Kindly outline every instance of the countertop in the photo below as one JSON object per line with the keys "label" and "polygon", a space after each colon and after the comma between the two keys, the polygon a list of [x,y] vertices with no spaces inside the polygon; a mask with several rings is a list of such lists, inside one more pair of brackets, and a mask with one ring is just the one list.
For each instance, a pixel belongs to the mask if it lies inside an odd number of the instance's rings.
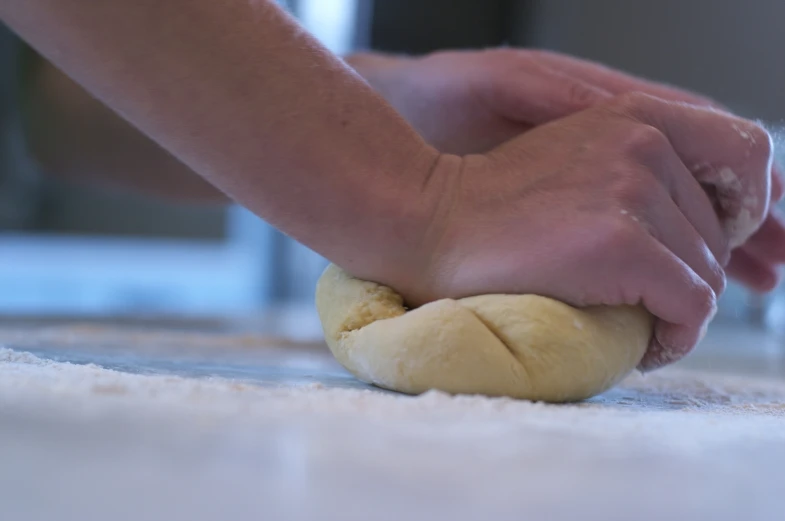
{"label": "countertop", "polygon": [[676,367],[643,376],[634,375],[617,388],[585,403],[558,406],[480,397],[453,397],[434,392],[416,398],[378,390],[355,380],[337,365],[319,339],[312,315],[278,311],[250,320],[9,318],[0,321],[0,426],[0,506],[12,520],[225,519],[558,519],[781,519],[785,506],[782,490],[785,444],[785,343],[774,335],[737,325],[716,324],[693,355]]}

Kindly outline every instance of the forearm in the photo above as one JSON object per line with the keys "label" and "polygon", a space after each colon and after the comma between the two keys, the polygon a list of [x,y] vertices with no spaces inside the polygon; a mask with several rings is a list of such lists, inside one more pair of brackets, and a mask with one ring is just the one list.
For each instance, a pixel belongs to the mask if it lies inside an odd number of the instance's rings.
{"label": "forearm", "polygon": [[28,151],[44,173],[63,178],[121,187],[155,196],[190,202],[221,204],[228,202],[228,197],[126,121],[45,60],[30,51],[27,61],[25,84],[24,132]]}
{"label": "forearm", "polygon": [[[28,50],[25,56],[26,62],[24,128],[28,150],[44,173],[63,178],[121,187],[150,195],[191,202],[220,204],[228,201],[227,196],[88,92],[56,67],[36,53]],[[394,104],[396,72],[400,67],[401,58],[380,53],[362,52],[345,57],[346,63],[356,70],[389,102]]]}
{"label": "forearm", "polygon": [[359,250],[373,248],[394,256],[400,244],[388,245],[383,241],[406,240],[405,221],[420,210],[406,203],[406,195],[420,186],[438,155],[372,89],[269,2],[215,2],[208,0],[105,2],[98,0],[9,0],[0,6],[1,17],[48,58],[208,180],[276,226],[351,270]]}
{"label": "forearm", "polygon": [[[30,50],[27,54],[26,105],[24,127],[28,150],[44,173],[63,178],[121,187],[150,195],[174,200],[203,203],[222,204],[228,202],[228,197],[167,151],[89,93],[56,67]],[[368,81],[374,89],[395,106],[396,85],[400,80],[396,73],[400,68],[403,57],[364,52],[346,56],[345,61]]]}
{"label": "forearm", "polygon": [[[26,93],[24,128],[28,150],[44,173],[62,178],[120,187],[167,199],[203,203],[222,204],[228,201],[227,196],[97,99],[56,67],[31,50],[25,53],[26,73],[24,89]],[[346,63],[356,70],[386,99],[394,105],[396,77],[402,58],[378,53],[355,53],[345,58]]]}

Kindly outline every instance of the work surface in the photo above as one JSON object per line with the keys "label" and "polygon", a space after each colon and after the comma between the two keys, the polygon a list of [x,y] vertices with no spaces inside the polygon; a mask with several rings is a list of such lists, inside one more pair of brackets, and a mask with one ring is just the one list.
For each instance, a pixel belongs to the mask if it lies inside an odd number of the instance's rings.
{"label": "work surface", "polygon": [[414,398],[373,389],[343,373],[320,343],[290,341],[201,324],[28,324],[7,322],[0,331],[0,423],[0,519],[15,520],[264,520],[539,519],[619,520],[678,519],[784,519],[785,499],[785,349],[779,339],[733,327],[714,328],[696,354],[683,365],[644,376],[634,375],[617,388],[586,403],[557,406],[483,397],[453,397],[433,392]]}

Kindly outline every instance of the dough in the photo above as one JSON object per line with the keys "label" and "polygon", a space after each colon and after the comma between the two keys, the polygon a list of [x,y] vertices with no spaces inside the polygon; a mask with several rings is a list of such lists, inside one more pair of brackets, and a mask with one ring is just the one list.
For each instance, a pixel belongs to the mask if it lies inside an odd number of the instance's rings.
{"label": "dough", "polygon": [[[443,299],[412,310],[405,308],[401,297],[388,287],[354,278],[331,264],[317,284],[316,303],[328,345],[338,361],[361,380],[384,388],[414,394],[433,389],[459,394],[479,394],[555,402],[577,401],[601,393],[616,384],[639,364],[648,346],[653,330],[653,317],[641,306],[595,306],[578,309],[552,299],[534,295],[487,295],[455,300]],[[758,197],[729,167],[705,169],[695,173],[701,183],[715,186],[719,195],[714,202],[723,210],[720,216],[731,246],[743,244],[760,225]],[[742,138],[749,139],[750,134],[739,132]]]}
{"label": "dough", "polygon": [[456,394],[478,394],[554,402],[578,401],[596,395],[613,386],[637,366],[648,347],[654,320],[643,308],[630,306],[575,308],[549,298],[533,295],[485,295],[456,300],[444,299],[407,311],[400,296],[388,287],[354,278],[332,264],[324,272],[317,285],[316,303],[328,345],[336,359],[357,378],[380,387],[412,394],[434,389]]}

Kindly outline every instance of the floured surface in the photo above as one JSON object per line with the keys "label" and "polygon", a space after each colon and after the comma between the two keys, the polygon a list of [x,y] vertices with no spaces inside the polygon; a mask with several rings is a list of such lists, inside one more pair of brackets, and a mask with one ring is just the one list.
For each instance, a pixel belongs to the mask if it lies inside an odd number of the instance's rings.
{"label": "floured surface", "polygon": [[[82,365],[42,358],[29,352],[0,348],[0,403],[56,398],[66,400],[59,405],[62,410],[72,406],[82,410],[99,410],[109,396],[113,406],[174,409],[216,414],[241,408],[248,414],[309,413],[328,415],[357,413],[364,415],[377,413],[386,418],[391,415],[417,412],[425,403],[428,415],[433,413],[432,409],[482,413],[520,408],[537,410],[539,414],[565,418],[567,422],[584,421],[587,416],[608,415],[611,419],[616,412],[625,412],[624,418],[634,414],[638,423],[652,417],[656,412],[679,411],[685,416],[674,416],[671,430],[679,428],[679,420],[692,423],[696,417],[710,417],[712,424],[740,416],[753,427],[756,420],[782,419],[781,429],[763,432],[753,429],[747,435],[760,435],[778,440],[785,435],[785,384],[775,381],[715,375],[694,371],[667,369],[648,375],[634,374],[614,389],[583,403],[561,406],[506,399],[493,399],[471,396],[452,397],[438,391],[412,397],[369,388],[349,391],[318,382],[282,382],[274,380],[267,385],[217,377],[198,378],[133,374],[104,368],[94,364]],[[609,437],[625,438],[640,426],[626,421],[612,429],[603,426],[603,433]],[[702,435],[722,437],[726,432],[720,430]],[[663,438],[672,436],[667,431],[656,434]]]}
{"label": "floured surface", "polygon": [[[0,350],[0,503],[9,520],[270,519],[392,519],[581,519],[781,519],[785,503],[781,490],[785,463],[785,383],[675,369],[629,378],[623,385],[583,405],[555,406],[503,399],[452,397],[434,392],[415,398],[353,386],[321,349],[229,337],[185,340],[182,334],[139,333],[136,341],[146,345],[190,345],[192,352],[218,345],[221,351],[272,355],[272,363],[249,364],[246,373],[225,373],[226,360],[212,368],[201,358],[202,369],[191,375],[182,364],[163,365],[99,353],[97,345],[112,344],[101,330],[82,330],[69,345],[62,330],[34,339],[0,331],[0,339],[18,350]],[[82,363],[93,359],[138,373],[46,360],[58,357]],[[263,378],[265,372],[289,368],[291,378]]]}

